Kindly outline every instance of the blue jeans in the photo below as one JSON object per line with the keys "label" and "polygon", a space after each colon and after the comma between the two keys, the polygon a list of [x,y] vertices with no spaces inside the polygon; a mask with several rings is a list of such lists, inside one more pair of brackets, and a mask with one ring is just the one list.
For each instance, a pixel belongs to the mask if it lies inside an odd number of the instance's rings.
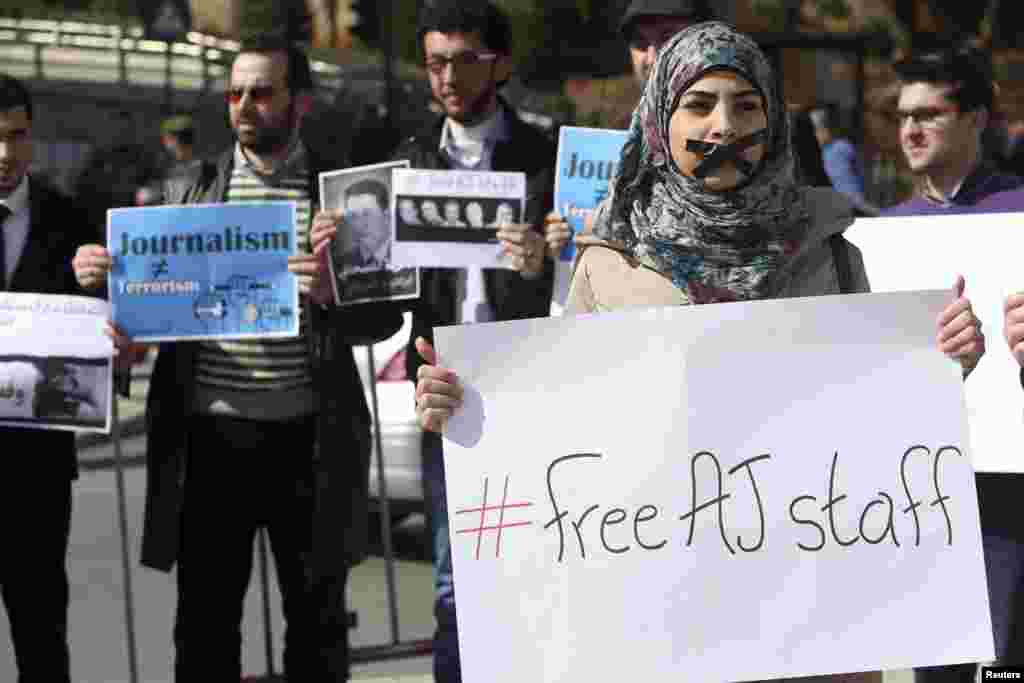
{"label": "blue jeans", "polygon": [[[1024,613],[1024,526],[1016,518],[1017,499],[1024,494],[1024,476],[1017,474],[994,474],[978,473],[976,477],[984,554],[995,649],[996,662],[1001,665],[1024,665],[1024,650],[1021,639],[1024,634],[1021,624]],[[974,683],[977,663],[917,668],[914,676],[916,683]]]}
{"label": "blue jeans", "polygon": [[436,683],[461,683],[461,678],[452,565],[441,436],[432,432],[424,432],[422,442],[422,456],[423,479],[427,500],[430,529],[432,535],[435,578],[435,610],[436,627],[433,646],[434,654],[433,668]]}

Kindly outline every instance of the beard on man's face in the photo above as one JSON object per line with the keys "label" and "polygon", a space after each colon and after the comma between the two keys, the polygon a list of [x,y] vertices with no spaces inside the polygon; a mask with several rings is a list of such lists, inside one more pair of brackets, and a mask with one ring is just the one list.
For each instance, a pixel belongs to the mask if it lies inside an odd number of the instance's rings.
{"label": "beard on man's face", "polygon": [[474,125],[487,117],[492,100],[497,91],[497,84],[492,80],[477,96],[460,107],[450,107],[443,97],[438,100],[448,117],[464,125]]}
{"label": "beard on man's face", "polygon": [[238,125],[233,126],[236,137],[243,148],[250,150],[258,154],[272,154],[286,147],[292,139],[294,114],[294,105],[290,103],[285,118],[267,121],[261,121],[258,114],[248,118],[243,114],[239,115]]}

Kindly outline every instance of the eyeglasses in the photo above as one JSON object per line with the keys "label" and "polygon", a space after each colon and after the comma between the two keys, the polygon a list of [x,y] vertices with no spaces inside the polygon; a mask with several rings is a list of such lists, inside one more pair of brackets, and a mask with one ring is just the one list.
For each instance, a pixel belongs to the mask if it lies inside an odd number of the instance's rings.
{"label": "eyeglasses", "polygon": [[498,53],[477,51],[466,51],[446,57],[442,56],[432,56],[425,61],[425,66],[429,72],[435,75],[442,75],[449,64],[456,69],[471,69],[495,61],[498,57]]}
{"label": "eyeglasses", "polygon": [[232,104],[239,104],[247,91],[251,100],[256,103],[264,103],[270,100],[274,96],[275,90],[273,86],[267,85],[255,86],[247,89],[241,88],[232,88],[226,91],[227,100]]}
{"label": "eyeglasses", "polygon": [[932,129],[942,126],[951,118],[957,114],[957,110],[949,108],[924,107],[922,108],[907,110],[898,110],[896,113],[896,119],[898,124],[901,128],[910,121],[914,121],[915,123],[923,128]]}

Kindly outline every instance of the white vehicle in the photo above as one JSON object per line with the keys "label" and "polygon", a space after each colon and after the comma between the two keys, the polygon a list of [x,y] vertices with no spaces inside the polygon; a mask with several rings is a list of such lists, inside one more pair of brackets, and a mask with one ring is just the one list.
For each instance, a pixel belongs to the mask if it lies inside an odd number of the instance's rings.
{"label": "white vehicle", "polygon": [[[414,384],[405,378],[397,380],[377,380],[376,385],[383,454],[383,468],[391,519],[397,520],[413,512],[421,512],[425,509],[421,465],[421,432],[415,413]],[[411,313],[405,313],[403,327],[392,337],[373,346],[375,370],[379,378],[384,372],[390,360],[400,364],[400,375],[404,377],[404,361],[401,355],[409,339],[411,324]],[[353,349],[371,413],[373,409],[367,347],[357,347]],[[374,442],[369,475],[370,497],[376,511],[380,509],[380,486],[376,440]]]}

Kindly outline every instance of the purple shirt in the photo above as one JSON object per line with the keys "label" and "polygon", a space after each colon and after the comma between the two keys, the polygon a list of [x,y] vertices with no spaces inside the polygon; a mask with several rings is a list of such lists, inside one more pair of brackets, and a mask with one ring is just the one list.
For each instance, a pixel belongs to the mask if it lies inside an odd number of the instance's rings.
{"label": "purple shirt", "polygon": [[1004,191],[989,195],[979,201],[974,207],[974,211],[980,213],[1019,212],[1024,210],[1024,186],[1015,189]]}
{"label": "purple shirt", "polygon": [[966,178],[958,192],[946,204],[918,194],[911,199],[882,211],[881,216],[903,216],[990,212],[1024,210],[1024,194],[1019,194],[1015,205],[1011,199],[995,199],[998,194],[1018,194],[1006,192],[1021,187],[1024,182],[1019,176],[1000,173],[986,165],[981,165]]}

